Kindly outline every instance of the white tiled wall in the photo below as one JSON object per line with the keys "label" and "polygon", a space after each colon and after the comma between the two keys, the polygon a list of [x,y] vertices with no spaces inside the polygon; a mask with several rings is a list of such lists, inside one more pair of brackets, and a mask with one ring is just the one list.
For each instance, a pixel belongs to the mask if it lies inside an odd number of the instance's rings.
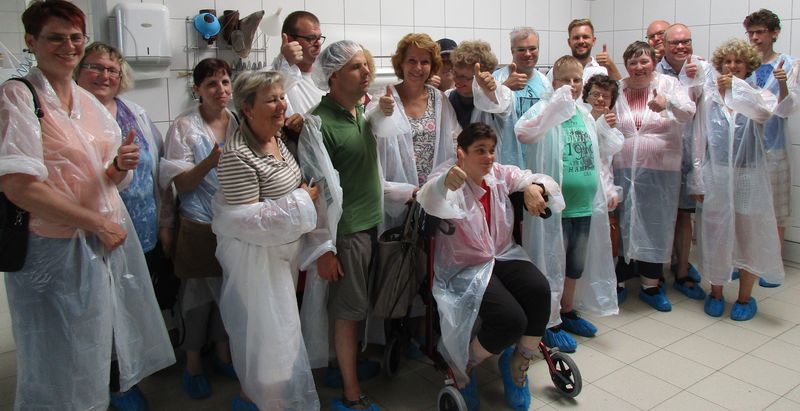
{"label": "white tiled wall", "polygon": [[[783,18],[783,30],[776,46],[777,50],[800,56],[800,0],[493,0],[417,0],[409,1],[387,0],[141,0],[164,4],[170,9],[171,19],[169,29],[173,43],[173,59],[168,79],[140,81],[126,96],[144,106],[164,133],[168,127],[170,120],[192,105],[186,73],[197,58],[214,55],[214,50],[190,56],[187,64],[186,45],[186,17],[195,15],[200,8],[215,8],[220,15],[224,9],[238,9],[243,16],[262,8],[270,14],[280,7],[284,16],[293,10],[302,9],[314,12],[321,20],[323,34],[331,41],[347,38],[360,41],[377,56],[389,57],[402,36],[413,31],[429,33],[434,39],[446,36],[458,41],[469,39],[482,39],[488,41],[502,63],[509,63],[508,33],[514,26],[531,25],[541,34],[540,64],[548,64],[569,51],[566,42],[566,26],[572,18],[591,17],[595,26],[598,43],[596,52],[606,43],[615,61],[619,63],[625,47],[634,40],[643,39],[646,26],[655,18],[690,25],[693,34],[695,53],[708,56],[714,47],[730,37],[745,37],[741,22],[745,15],[762,7],[770,8]],[[19,18],[27,0],[0,0],[0,40],[17,54],[23,47],[22,27]],[[137,0],[73,0],[88,13],[90,37],[103,40],[106,14],[118,3]],[[793,187],[794,204],[798,206],[789,236],[800,243],[800,185]],[[266,56],[254,57],[269,63],[277,52],[280,39],[268,39]],[[800,165],[800,145],[794,145],[793,162]],[[231,53],[221,52],[220,57],[235,60]],[[389,66],[388,58],[381,58],[378,65]],[[0,327],[0,340],[10,330]],[[0,316],[4,311],[4,304],[0,304]],[[188,44],[195,45],[193,37]]]}

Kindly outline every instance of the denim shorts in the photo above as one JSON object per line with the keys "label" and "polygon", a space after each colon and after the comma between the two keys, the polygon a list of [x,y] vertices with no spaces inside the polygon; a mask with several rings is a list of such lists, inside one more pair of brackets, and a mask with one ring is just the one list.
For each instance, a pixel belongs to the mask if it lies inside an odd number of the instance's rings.
{"label": "denim shorts", "polygon": [[581,278],[586,258],[590,228],[591,216],[584,217],[562,218],[562,233],[566,258],[565,269],[565,276],[572,279],[577,279]]}

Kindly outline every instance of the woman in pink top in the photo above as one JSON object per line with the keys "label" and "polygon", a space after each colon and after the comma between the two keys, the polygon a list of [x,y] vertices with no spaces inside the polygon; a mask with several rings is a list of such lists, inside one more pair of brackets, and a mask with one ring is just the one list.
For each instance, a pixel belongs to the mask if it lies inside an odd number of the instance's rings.
{"label": "woman in pink top", "polygon": [[0,187],[11,201],[31,213],[27,256],[22,270],[4,275],[17,351],[18,370],[15,409],[107,409],[110,400],[117,409],[143,409],[146,405],[135,384],[146,376],[173,363],[174,356],[154,293],[141,247],[129,218],[116,188],[130,180],[130,171],[137,167],[139,153],[129,134],[124,140],[115,121],[93,95],[76,86],[71,75],[82,56],[86,39],[84,13],[69,1],[34,1],[22,15],[26,43],[39,64],[25,77],[33,85],[45,115],[40,119],[34,114],[31,91],[19,81],[10,81],[0,86]]}
{"label": "woman in pink top", "polygon": [[[677,214],[681,164],[683,124],[695,113],[695,105],[677,80],[655,72],[655,50],[645,42],[637,41],[628,46],[623,57],[629,76],[621,81],[619,98],[615,107],[618,128],[625,137],[622,150],[613,156],[615,184],[623,188],[623,200],[618,207],[621,237],[620,259],[617,265],[617,276],[620,284],[632,276],[642,276],[642,285],[639,294],[640,298],[658,311],[670,311],[672,306],[658,283],[663,264],[670,261],[674,229]],[[621,300],[626,294],[623,287],[618,293]]]}

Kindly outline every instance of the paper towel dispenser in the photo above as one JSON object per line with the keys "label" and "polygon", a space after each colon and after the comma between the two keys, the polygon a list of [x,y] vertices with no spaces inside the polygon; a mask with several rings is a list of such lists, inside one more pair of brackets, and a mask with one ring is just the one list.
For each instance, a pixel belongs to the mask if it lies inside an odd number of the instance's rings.
{"label": "paper towel dispenser", "polygon": [[137,66],[169,66],[172,58],[169,24],[169,13],[167,7],[159,4],[145,3],[121,3],[116,5],[109,19],[111,44],[118,48],[128,63],[136,70]]}

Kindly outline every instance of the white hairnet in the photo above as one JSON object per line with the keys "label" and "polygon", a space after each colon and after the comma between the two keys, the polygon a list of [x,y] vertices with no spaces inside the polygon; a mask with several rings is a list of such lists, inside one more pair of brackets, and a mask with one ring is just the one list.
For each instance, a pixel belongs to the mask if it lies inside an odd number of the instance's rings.
{"label": "white hairnet", "polygon": [[341,40],[331,44],[323,50],[317,58],[312,67],[311,77],[319,89],[324,90],[329,90],[328,81],[333,73],[339,70],[359,52],[363,51],[362,46],[353,41],[347,40]]}

